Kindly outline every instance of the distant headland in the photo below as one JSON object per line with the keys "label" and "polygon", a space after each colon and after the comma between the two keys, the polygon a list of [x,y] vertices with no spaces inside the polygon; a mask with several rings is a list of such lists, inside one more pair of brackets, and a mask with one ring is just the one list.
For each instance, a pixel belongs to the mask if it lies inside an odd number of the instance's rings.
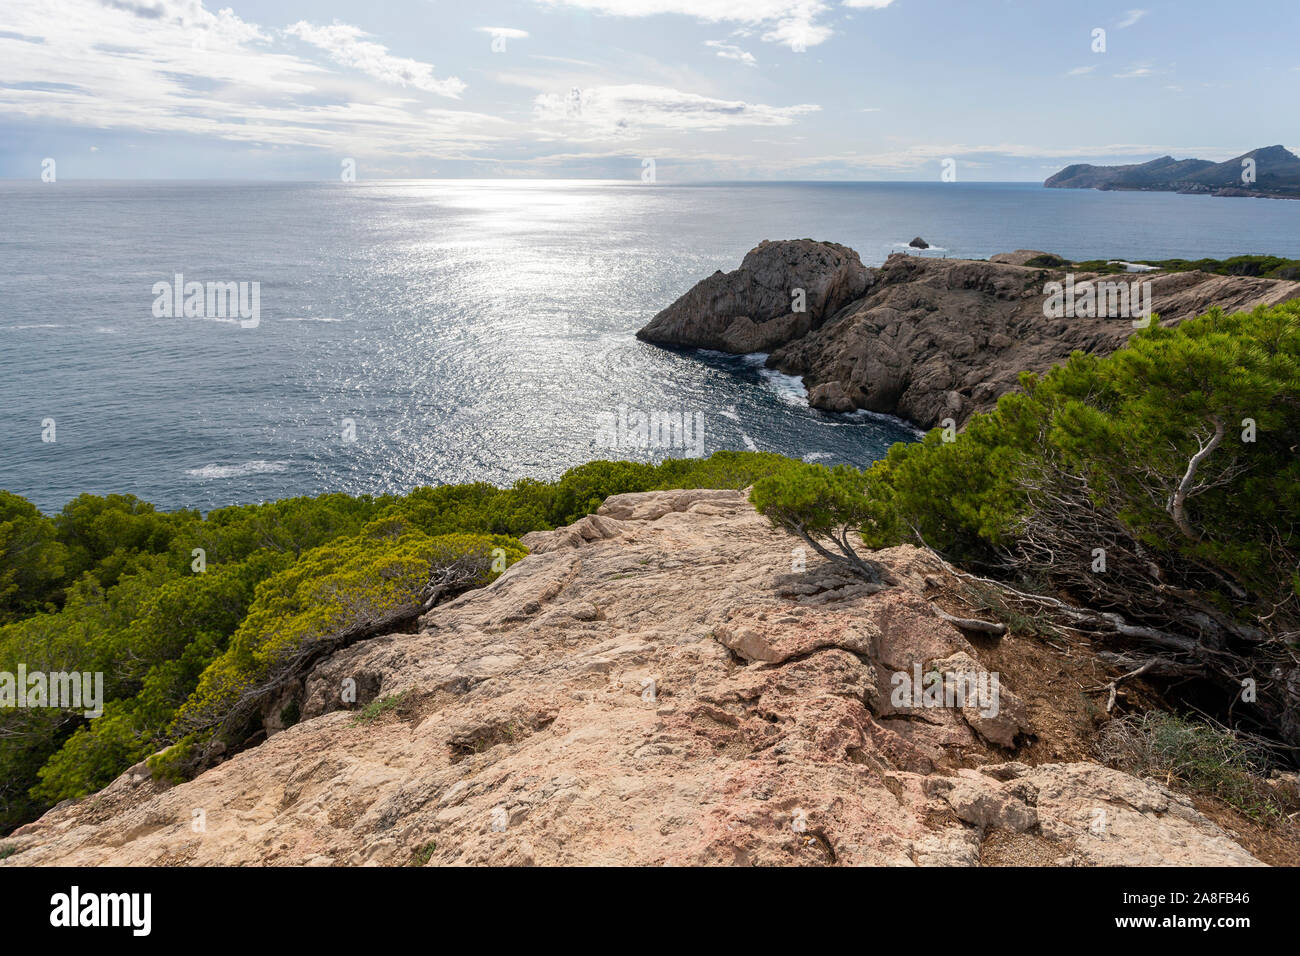
{"label": "distant headland", "polygon": [[1044,185],[1050,188],[1092,188],[1106,190],[1172,191],[1182,193],[1234,197],[1278,198],[1300,199],[1300,158],[1280,144],[1253,150],[1221,163],[1198,159],[1176,160],[1168,155],[1140,164],[1101,166],[1086,164],[1072,164],[1045,180]]}

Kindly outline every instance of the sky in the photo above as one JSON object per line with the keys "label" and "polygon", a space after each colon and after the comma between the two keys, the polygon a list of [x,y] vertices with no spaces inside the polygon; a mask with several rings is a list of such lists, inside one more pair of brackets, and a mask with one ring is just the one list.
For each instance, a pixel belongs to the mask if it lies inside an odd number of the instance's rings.
{"label": "sky", "polygon": [[1261,145],[1300,147],[1300,0],[1247,0],[1230,9],[1209,0],[1122,0],[1118,3],[1053,0],[372,0],[238,0],[226,8],[191,0],[0,0],[0,177],[40,179],[45,159],[56,160],[59,180],[129,178],[330,180],[353,170],[356,178],[642,178],[652,161],[656,181],[801,180],[938,180],[948,159],[958,181],[1039,181],[1071,162],[1140,162],[1162,155],[1224,160]]}

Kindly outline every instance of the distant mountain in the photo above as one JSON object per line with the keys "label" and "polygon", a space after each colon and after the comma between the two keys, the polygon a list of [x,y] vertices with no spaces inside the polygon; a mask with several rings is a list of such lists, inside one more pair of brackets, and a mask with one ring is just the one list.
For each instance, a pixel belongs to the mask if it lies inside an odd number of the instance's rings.
{"label": "distant mountain", "polygon": [[[1248,196],[1274,198],[1300,198],[1300,158],[1281,145],[1255,149],[1223,163],[1197,159],[1176,160],[1169,155],[1141,164],[1106,166],[1079,164],[1069,166],[1045,180],[1044,185],[1050,188],[1093,188],[1105,190],[1149,190],[1207,194],[1219,196]],[[1243,181],[1246,159],[1254,159],[1254,182]]]}

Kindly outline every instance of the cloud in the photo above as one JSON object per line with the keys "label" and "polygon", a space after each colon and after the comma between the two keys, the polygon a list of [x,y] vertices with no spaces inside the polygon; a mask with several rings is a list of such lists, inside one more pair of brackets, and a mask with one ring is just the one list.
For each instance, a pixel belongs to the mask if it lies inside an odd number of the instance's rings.
{"label": "cloud", "polygon": [[[641,17],[664,14],[682,15],[707,23],[729,22],[764,28],[761,38],[765,41],[785,44],[797,51],[822,43],[833,34],[832,28],[817,21],[831,9],[824,0],[534,0],[539,4],[552,7],[567,6],[612,16]],[[893,0],[848,0],[844,6],[882,8]]]}
{"label": "cloud", "polygon": [[575,87],[566,94],[541,94],[535,98],[534,115],[544,124],[582,130],[594,137],[637,137],[643,130],[702,131],[745,126],[788,126],[799,116],[820,110],[820,106],[809,104],[780,107],[717,99],[665,87],[641,84],[580,88]]}
{"label": "cloud", "polygon": [[1147,15],[1148,11],[1144,9],[1132,9],[1127,12],[1125,16],[1118,24],[1118,29],[1125,29],[1132,26]]}
{"label": "cloud", "polygon": [[529,37],[529,33],[523,30],[505,27],[477,27],[476,29],[480,32],[490,33],[494,38],[513,39],[523,39]]}
{"label": "cloud", "polygon": [[716,55],[722,58],[736,61],[752,67],[758,65],[754,56],[738,46],[715,40],[707,40],[705,45],[718,51]]}
{"label": "cloud", "polygon": [[802,52],[810,47],[819,45],[833,35],[833,30],[829,27],[813,22],[812,16],[797,15],[780,19],[774,27],[761,35],[764,41],[788,45],[794,52]]}
{"label": "cloud", "polygon": [[1066,75],[1073,76],[1085,75],[1093,72],[1097,68],[1094,66],[1083,66],[1081,67],[1077,67],[1069,71]]}
{"label": "cloud", "polygon": [[161,3],[149,4],[124,2],[126,0],[102,0],[104,5],[112,8],[129,12],[137,16],[153,19],[158,19],[165,15],[167,11],[165,5]]}
{"label": "cloud", "polygon": [[302,57],[273,50],[279,34],[243,20],[226,8],[213,14],[198,0],[165,0],[108,4],[92,0],[5,0],[4,30],[0,32],[0,116],[19,121],[50,122],[89,129],[126,129],[158,134],[231,141],[266,148],[316,148],[359,157],[379,153],[445,156],[496,146],[515,135],[518,129],[502,119],[468,111],[423,111],[424,99],[398,99],[368,76],[342,77]]}
{"label": "cloud", "polygon": [[899,172],[923,169],[950,157],[957,158],[959,169],[980,164],[975,157],[1010,159],[1056,159],[1061,161],[1059,165],[1094,159],[1110,161],[1144,161],[1160,155],[1191,155],[1212,159],[1229,159],[1236,154],[1222,147],[1211,146],[1110,144],[1080,146],[1076,145],[1047,145],[1010,143],[990,144],[949,143],[945,144],[916,144],[879,152],[851,152],[818,156],[809,156],[790,161],[780,172],[785,173],[802,168],[832,165],[849,169]]}
{"label": "cloud", "polygon": [[1136,66],[1124,72],[1113,74],[1114,78],[1125,79],[1150,77],[1156,75],[1156,71],[1149,67],[1145,66]]}
{"label": "cloud", "polygon": [[384,45],[365,39],[368,35],[358,27],[336,21],[328,26],[318,26],[301,20],[285,29],[287,34],[295,36],[325,52],[334,62],[360,71],[383,82],[412,87],[447,97],[457,98],[467,85],[455,77],[439,79],[434,76],[432,65],[407,58],[392,56]]}

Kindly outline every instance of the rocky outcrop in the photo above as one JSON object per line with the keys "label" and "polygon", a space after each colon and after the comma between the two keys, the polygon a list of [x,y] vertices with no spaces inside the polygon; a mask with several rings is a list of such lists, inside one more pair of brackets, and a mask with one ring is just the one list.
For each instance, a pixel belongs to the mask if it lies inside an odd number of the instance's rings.
{"label": "rocky outcrop", "polygon": [[1041,259],[1045,257],[1056,258],[1052,254],[1037,250],[1016,250],[1010,253],[1001,253],[993,255],[989,258],[990,262],[1023,266],[1036,259]]}
{"label": "rocky outcrop", "polygon": [[[803,378],[812,406],[839,413],[861,408],[900,416],[928,429],[950,418],[960,426],[974,413],[990,409],[1001,395],[1015,388],[1022,371],[1044,372],[1076,350],[1104,355],[1122,346],[1134,329],[1131,317],[1045,317],[1046,284],[1067,279],[1064,270],[1023,265],[1046,254],[1027,249],[983,261],[892,255],[880,269],[864,269],[859,279],[857,254],[838,246],[816,257],[802,240],[790,243],[765,243],[746,256],[745,263],[764,263],[761,284],[750,275],[750,266],[705,280],[654,319],[639,335],[651,341],[734,352],[771,351],[767,365]],[[1166,326],[1174,324],[1218,306],[1229,312],[1300,297],[1300,282],[1189,272],[1146,272],[1139,279],[1150,284],[1152,309]],[[771,317],[758,325],[741,314],[755,300],[759,295],[722,294],[722,290],[761,288],[774,310],[778,290],[798,283],[841,291],[819,299],[820,308],[803,322],[799,316]],[[1098,281],[1133,283],[1134,276],[1079,274],[1072,277],[1078,294]],[[853,301],[836,308],[843,294],[860,286],[865,290]],[[778,275],[783,263],[798,262],[798,267],[783,281]]]}
{"label": "rocky outcrop", "polygon": [[684,344],[734,353],[763,352],[793,340],[818,327],[843,306],[862,295],[867,286],[868,272],[854,251],[838,244],[803,239],[778,242],[763,241],[746,255],[739,269],[728,273],[718,272],[701,282],[663,311],[637,333],[639,339],[660,344]]}
{"label": "rocky outcrop", "polygon": [[[1006,839],[1046,864],[1254,865],[1259,861],[1165,786],[1084,761],[1085,730],[1061,719],[1063,695],[1045,679],[1020,679],[989,664],[1014,644],[977,648],[936,612],[932,603],[951,581],[927,554],[905,546],[876,554],[900,583],[876,592],[815,561],[753,511],[740,491],[693,491],[619,495],[577,525],[526,537],[533,552],[492,584],[427,613],[417,633],[390,634],[349,647],[318,665],[305,684],[301,721],[180,786],[168,787],[137,766],[99,794],[57,807],[5,841],[17,850],[0,865],[351,864],[828,864],[969,865],[995,862]],[[1000,677],[997,696],[919,706],[899,692],[899,675],[937,674],[945,691],[964,676]],[[1079,650],[1050,666],[1072,676],[1090,665]],[[345,704],[339,691],[350,683],[358,690],[356,704]],[[1033,654],[1057,653],[1039,642]]]}

